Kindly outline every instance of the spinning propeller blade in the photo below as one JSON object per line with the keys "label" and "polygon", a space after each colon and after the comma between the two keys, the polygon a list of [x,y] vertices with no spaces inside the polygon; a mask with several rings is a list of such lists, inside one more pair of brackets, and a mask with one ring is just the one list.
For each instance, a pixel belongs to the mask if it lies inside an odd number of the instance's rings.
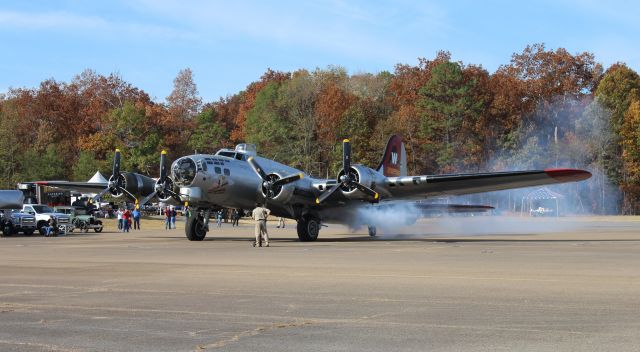
{"label": "spinning propeller blade", "polygon": [[272,190],[275,188],[281,187],[285,185],[302,179],[305,176],[301,173],[288,176],[275,180],[269,177],[264,171],[264,170],[253,157],[250,157],[246,160],[251,167],[262,180],[262,185],[264,188],[266,196],[266,200],[274,197]]}
{"label": "spinning propeller blade", "polygon": [[112,176],[121,174],[120,173],[120,167],[121,153],[119,149],[115,149],[114,161],[113,163],[112,172]]}
{"label": "spinning propeller blade", "polygon": [[181,201],[177,194],[172,190],[173,184],[172,180],[168,177],[167,173],[166,158],[167,152],[163,150],[160,156],[159,177],[156,183],[154,191],[150,194],[145,197],[140,203],[141,206],[149,202],[151,199],[159,194],[163,194],[166,193],[179,203],[182,202]]}
{"label": "spinning propeller blade", "polygon": [[338,183],[331,188],[327,190],[317,198],[316,199],[316,204],[320,204],[328,198],[336,191],[340,188],[340,184]]}
{"label": "spinning propeller blade", "polygon": [[354,187],[363,193],[373,198],[373,202],[377,202],[379,199],[379,194],[371,189],[361,184],[354,179],[351,174],[351,147],[349,139],[343,139],[343,171],[337,184],[328,189],[316,199],[316,204],[320,204],[328,198],[342,186],[349,187]]}
{"label": "spinning propeller blade", "polygon": [[289,176],[279,179],[274,182],[273,181],[272,187],[284,186],[285,185],[294,182],[303,178],[304,177],[302,173],[301,173]]}
{"label": "spinning propeller blade", "polygon": [[351,167],[351,148],[349,139],[344,139],[343,142],[343,169],[344,175],[348,175]]}

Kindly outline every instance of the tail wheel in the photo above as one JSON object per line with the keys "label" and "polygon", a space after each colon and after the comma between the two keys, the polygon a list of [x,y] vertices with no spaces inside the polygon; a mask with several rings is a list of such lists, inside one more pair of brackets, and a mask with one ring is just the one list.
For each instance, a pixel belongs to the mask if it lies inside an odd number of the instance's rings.
{"label": "tail wheel", "polygon": [[186,237],[191,241],[202,241],[206,236],[207,231],[204,222],[204,217],[200,214],[194,214],[194,216],[190,216],[187,220],[185,229]]}
{"label": "tail wheel", "polygon": [[298,220],[297,227],[297,231],[300,241],[305,242],[315,241],[319,235],[320,225],[320,219],[310,215],[306,215]]}

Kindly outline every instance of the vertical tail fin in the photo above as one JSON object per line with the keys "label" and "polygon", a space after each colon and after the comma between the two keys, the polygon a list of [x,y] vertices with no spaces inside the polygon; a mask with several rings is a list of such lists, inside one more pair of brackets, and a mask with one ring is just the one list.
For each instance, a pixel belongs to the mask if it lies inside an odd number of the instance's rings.
{"label": "vertical tail fin", "polygon": [[381,161],[376,170],[384,175],[389,177],[406,176],[407,174],[407,164],[405,147],[401,137],[397,135],[392,135],[388,141]]}

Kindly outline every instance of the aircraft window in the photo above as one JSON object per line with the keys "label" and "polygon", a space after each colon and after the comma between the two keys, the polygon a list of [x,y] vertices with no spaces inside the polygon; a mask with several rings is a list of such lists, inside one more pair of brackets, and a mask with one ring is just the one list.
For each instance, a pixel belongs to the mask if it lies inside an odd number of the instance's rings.
{"label": "aircraft window", "polygon": [[244,160],[244,155],[240,153],[237,153],[235,156],[236,159],[239,160]]}
{"label": "aircraft window", "polygon": [[198,161],[198,162],[201,167],[203,171],[207,171],[207,169],[206,162]]}
{"label": "aircraft window", "polygon": [[226,168],[224,169],[224,173],[226,176],[230,176],[230,170]]}
{"label": "aircraft window", "polygon": [[236,153],[225,151],[221,151],[223,152],[219,152],[218,155],[224,156],[232,158],[234,158],[235,154]]}
{"label": "aircraft window", "polygon": [[215,167],[215,173],[217,174],[221,174],[221,168],[219,167]]}
{"label": "aircraft window", "polygon": [[210,160],[207,160],[207,164],[213,165],[212,164],[214,163]]}

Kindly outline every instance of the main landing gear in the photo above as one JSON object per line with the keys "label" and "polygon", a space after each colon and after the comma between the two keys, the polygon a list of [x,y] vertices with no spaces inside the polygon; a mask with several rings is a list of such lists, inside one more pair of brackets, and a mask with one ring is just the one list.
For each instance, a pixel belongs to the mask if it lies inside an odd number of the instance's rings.
{"label": "main landing gear", "polygon": [[193,216],[191,216],[187,219],[186,226],[185,230],[186,236],[190,241],[201,241],[205,238],[208,231],[208,225],[210,214],[209,210],[202,212],[203,211],[194,212]]}
{"label": "main landing gear", "polygon": [[368,227],[368,233],[370,237],[375,237],[377,233],[377,230],[376,226],[370,225]]}
{"label": "main landing gear", "polygon": [[315,241],[318,236],[321,224],[318,218],[310,214],[305,214],[298,220],[297,225],[297,231],[300,241],[305,242]]}

